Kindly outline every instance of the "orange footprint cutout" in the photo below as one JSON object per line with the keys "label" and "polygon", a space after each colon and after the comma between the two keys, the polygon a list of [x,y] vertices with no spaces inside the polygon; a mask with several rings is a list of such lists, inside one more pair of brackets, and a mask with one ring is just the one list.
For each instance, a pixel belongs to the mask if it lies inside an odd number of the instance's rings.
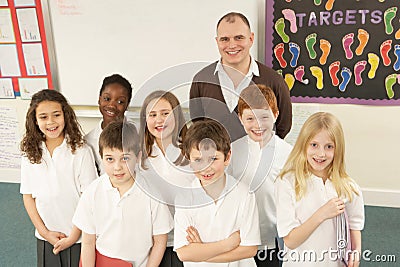
{"label": "orange footprint cutout", "polygon": [[359,29],[358,31],[358,35],[357,37],[360,43],[359,44],[355,51],[356,55],[360,56],[363,52],[369,40],[369,34],[366,30],[362,29]]}
{"label": "orange footprint cutout", "polygon": [[331,45],[329,41],[324,39],[320,39],[320,48],[322,51],[322,55],[319,61],[321,65],[325,65],[328,57],[330,53],[331,47]]}
{"label": "orange footprint cutout", "polygon": [[395,39],[399,40],[400,38],[400,29],[396,31],[398,32],[395,33]]}
{"label": "orange footprint cutout", "polygon": [[328,11],[332,10],[335,0],[328,0],[325,6],[325,9]]}

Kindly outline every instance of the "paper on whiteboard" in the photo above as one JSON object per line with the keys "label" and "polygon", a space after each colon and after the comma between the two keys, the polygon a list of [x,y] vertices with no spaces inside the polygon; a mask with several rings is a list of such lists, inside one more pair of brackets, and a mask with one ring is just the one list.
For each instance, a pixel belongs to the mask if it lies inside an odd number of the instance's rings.
{"label": "paper on whiteboard", "polygon": [[17,113],[15,108],[7,107],[0,107],[0,169],[6,168],[9,169],[20,169],[20,162],[21,158],[19,149],[18,148],[18,124]]}

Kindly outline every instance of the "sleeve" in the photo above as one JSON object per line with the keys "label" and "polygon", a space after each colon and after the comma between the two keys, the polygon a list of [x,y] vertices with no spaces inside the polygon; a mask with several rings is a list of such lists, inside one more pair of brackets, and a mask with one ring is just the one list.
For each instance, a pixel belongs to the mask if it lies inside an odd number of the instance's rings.
{"label": "sleeve", "polygon": [[276,96],[279,113],[276,123],[276,134],[283,139],[290,132],[292,125],[292,105],[290,97],[290,92],[286,83],[282,77],[278,74],[276,74],[277,84],[276,82],[276,87],[274,91]]}
{"label": "sleeve", "polygon": [[348,218],[349,224],[351,230],[363,230],[364,226],[365,219],[364,208],[364,203],[361,188],[356,184],[354,184],[355,189],[359,192],[357,196],[354,192],[352,201],[346,204],[346,210]]}
{"label": "sleeve", "polygon": [[202,96],[200,92],[201,83],[197,81],[196,82],[196,77],[195,77],[192,82],[189,95],[189,102],[190,118],[193,120],[200,119],[204,117],[204,111],[202,105],[201,96]]}
{"label": "sleeve", "polygon": [[96,228],[94,218],[94,201],[95,185],[91,185],[81,196],[76,209],[74,215],[72,219],[73,224],[84,232],[88,234],[96,234]]}
{"label": "sleeve", "polygon": [[173,220],[167,205],[151,199],[151,204],[152,208],[151,209],[153,229],[153,235],[167,234],[168,233],[172,230],[173,226]]}
{"label": "sleeve", "polygon": [[84,150],[82,152],[81,164],[80,165],[79,171],[77,174],[78,180],[80,187],[80,192],[83,192],[88,186],[91,182],[97,178],[98,178],[97,173],[94,157],[91,148],[86,145],[80,149]]}
{"label": "sleeve", "polygon": [[174,251],[184,246],[189,244],[186,238],[187,235],[186,230],[190,225],[190,221],[189,217],[188,210],[183,208],[176,208],[174,218],[175,229],[174,230]]}
{"label": "sleeve", "polygon": [[277,226],[278,236],[283,237],[287,236],[291,230],[301,225],[301,222],[296,218],[296,214],[295,210],[296,206],[296,201],[294,187],[287,179],[277,178],[275,182],[275,200],[276,206]]}
{"label": "sleeve", "polygon": [[20,193],[23,194],[33,194],[33,190],[30,182],[32,178],[29,174],[31,172],[29,171],[31,164],[27,158],[25,157],[21,157],[21,169]]}
{"label": "sleeve", "polygon": [[242,224],[240,227],[240,236],[241,240],[240,245],[243,246],[253,246],[261,244],[260,233],[259,219],[258,210],[254,193],[247,193],[246,201],[244,207],[242,217]]}

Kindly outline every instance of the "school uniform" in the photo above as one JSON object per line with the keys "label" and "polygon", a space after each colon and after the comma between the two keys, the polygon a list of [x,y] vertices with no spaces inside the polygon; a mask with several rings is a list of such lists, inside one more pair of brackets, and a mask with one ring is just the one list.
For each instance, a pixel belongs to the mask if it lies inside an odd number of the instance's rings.
{"label": "school uniform", "polygon": [[[184,188],[190,188],[192,183],[196,178],[188,165],[184,166],[178,166],[173,163],[178,158],[181,153],[180,149],[171,144],[165,150],[165,156],[157,144],[153,144],[151,157],[147,157],[146,164],[147,170],[141,170],[141,174],[145,177],[148,182],[145,184],[150,187],[145,191],[153,192],[157,189],[152,195],[163,202],[168,204],[171,215],[174,216],[175,210],[175,205],[179,205],[176,201],[175,196]],[[162,261],[160,265],[162,267],[178,267],[183,265],[173,250],[174,238],[174,232],[172,229],[168,234],[167,247]],[[158,193],[162,195],[157,196]]]}
{"label": "school uniform", "polygon": [[[288,235],[290,231],[304,223],[308,219],[322,206],[333,197],[337,197],[337,193],[331,180],[327,179],[324,185],[322,178],[312,175],[307,181],[307,190],[306,195],[296,202],[295,187],[295,179],[293,175],[287,175],[282,179],[277,179],[276,183],[275,196],[277,208],[277,227],[279,236],[284,237]],[[285,246],[285,250],[286,254],[283,266],[344,266],[337,259],[337,253],[330,257],[329,251],[337,250],[337,246],[335,218],[324,221],[302,244],[295,249],[291,250]],[[353,200],[345,204],[350,229],[355,230],[362,230],[364,226],[364,205],[361,190],[357,184],[352,183],[360,195],[353,194]],[[300,256],[309,255],[303,253],[306,251],[312,251],[316,253],[317,260],[313,261],[295,258]],[[324,254],[324,250],[329,252]]]}
{"label": "school uniform", "polygon": [[[95,168],[93,155],[90,149],[86,144],[76,150],[73,154],[65,138],[61,145],[55,148],[52,157],[44,142],[41,145],[42,151],[42,160],[40,164],[32,164],[27,157],[22,157],[21,164],[21,179],[20,194],[31,194],[35,201],[37,210],[46,227],[51,231],[55,231],[70,235],[73,226],[72,219],[81,194],[91,182],[97,178],[97,173]],[[45,257],[53,257],[54,255],[51,250],[42,251],[47,247],[39,241],[38,244],[38,262],[43,262]],[[35,235],[38,240],[45,241],[44,239],[35,228]]]}
{"label": "school uniform", "polygon": [[[256,257],[257,266],[263,266],[262,261],[270,262],[270,256],[272,255],[274,264],[268,264],[268,266],[278,265],[278,261],[277,254],[279,250],[276,245],[277,230],[276,227],[276,209],[274,197],[274,183],[276,178],[279,174],[285,163],[293,147],[275,134],[262,149],[258,142],[253,141],[250,137],[246,135],[232,143],[232,155],[228,171],[233,177],[240,180],[248,185],[251,192],[255,192],[260,222],[261,244],[258,248],[258,253]],[[266,260],[259,260],[264,257]]]}
{"label": "school uniform", "polygon": [[102,131],[103,130],[101,126],[103,122],[103,120],[101,120],[98,125],[87,134],[84,137],[87,143],[91,148],[92,149],[95,160],[96,166],[98,170],[99,175],[101,175],[105,173],[105,172],[104,168],[102,164],[102,160],[101,156],[99,152],[99,138]]}
{"label": "school uniform", "polygon": [[150,251],[153,245],[153,235],[167,234],[172,228],[172,219],[166,206],[153,199],[143,191],[140,188],[135,182],[131,188],[121,197],[118,189],[113,187],[107,174],[105,174],[92,183],[82,196],[73,218],[73,223],[85,233],[96,235],[96,248],[99,253],[108,257],[120,259],[125,261],[132,262],[135,267],[146,266]]}
{"label": "school uniform", "polygon": [[[229,175],[226,175],[226,183],[220,197],[216,202],[206,194],[198,179],[193,182],[193,189],[192,194],[185,196],[187,204],[193,207],[176,208],[174,222],[175,220],[174,251],[190,243],[186,240],[186,229],[190,226],[196,227],[204,243],[215,242],[228,238],[235,231],[240,230],[241,246],[255,246],[260,245],[260,237],[258,213],[255,197],[253,193],[249,193],[247,186],[239,182]],[[255,262],[253,258],[248,258],[237,261],[228,263],[190,262],[184,262],[185,267],[199,266],[210,267],[216,266],[243,267],[252,267],[256,266]]]}

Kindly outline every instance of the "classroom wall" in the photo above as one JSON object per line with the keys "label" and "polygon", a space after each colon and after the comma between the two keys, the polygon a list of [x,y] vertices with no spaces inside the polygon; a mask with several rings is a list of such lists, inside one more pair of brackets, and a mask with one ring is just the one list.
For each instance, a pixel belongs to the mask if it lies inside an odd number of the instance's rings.
{"label": "classroom wall", "polygon": [[[400,166],[397,155],[400,150],[400,125],[398,121],[400,114],[400,107],[392,106],[388,107],[378,106],[314,104],[294,104],[294,106],[306,109],[313,108],[323,111],[331,112],[339,118],[343,125],[346,139],[346,161],[348,172],[362,187],[367,204],[385,206],[400,207]],[[264,4],[262,0],[248,2],[256,11],[259,21],[252,23],[256,36],[257,47],[251,51],[254,57],[260,59],[264,58],[260,43],[262,43],[264,29],[262,20]],[[16,107],[19,123],[19,130],[21,137],[24,129],[24,118],[29,102],[18,98],[13,100],[0,100],[0,106]],[[100,118],[96,115],[96,108],[92,106],[88,113],[82,112],[81,107],[76,107],[79,115],[79,120],[86,133],[96,126]],[[0,182],[19,182],[19,170],[1,170],[0,177]],[[91,81],[97,85],[90,89],[95,103],[97,101],[99,86],[101,81]],[[191,26],[188,22],[181,31],[191,31]],[[214,25],[202,25],[206,27],[214,28]],[[215,53],[217,56],[217,49],[214,44]]]}

